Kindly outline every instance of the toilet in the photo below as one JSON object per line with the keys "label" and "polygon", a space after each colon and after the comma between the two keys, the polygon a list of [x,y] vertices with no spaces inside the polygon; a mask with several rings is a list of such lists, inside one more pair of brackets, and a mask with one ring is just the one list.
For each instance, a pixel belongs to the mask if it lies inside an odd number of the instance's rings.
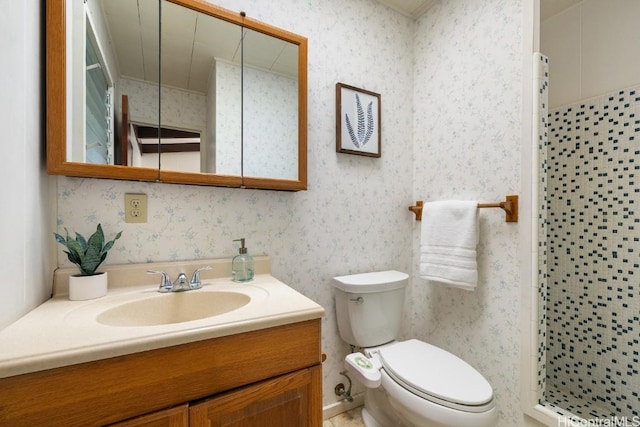
{"label": "toilet", "polygon": [[395,341],[400,330],[403,311],[405,289],[408,282],[408,274],[391,270],[336,277],[332,280],[336,291],[336,311],[339,331],[343,340],[363,351],[350,354],[345,358],[345,366],[350,374],[367,387],[362,415],[365,426],[370,427],[495,427],[498,415],[494,400],[492,387],[480,373],[460,358],[442,349],[419,340]]}

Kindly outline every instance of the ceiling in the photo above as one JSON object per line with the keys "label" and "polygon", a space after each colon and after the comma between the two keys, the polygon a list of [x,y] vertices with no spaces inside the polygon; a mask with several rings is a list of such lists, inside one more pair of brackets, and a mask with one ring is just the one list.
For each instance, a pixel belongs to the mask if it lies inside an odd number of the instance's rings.
{"label": "ceiling", "polygon": [[[414,18],[418,18],[435,4],[439,0],[377,0],[381,3],[407,16]],[[576,4],[581,2],[583,0],[540,0],[540,19],[543,21],[554,15],[555,15]]]}

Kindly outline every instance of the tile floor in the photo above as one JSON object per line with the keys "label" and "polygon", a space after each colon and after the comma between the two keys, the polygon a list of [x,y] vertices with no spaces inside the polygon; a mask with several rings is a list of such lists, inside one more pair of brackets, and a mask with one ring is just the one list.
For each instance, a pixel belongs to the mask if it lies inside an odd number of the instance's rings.
{"label": "tile floor", "polygon": [[347,412],[340,414],[329,419],[323,421],[323,427],[365,427],[361,417],[361,407],[358,407]]}

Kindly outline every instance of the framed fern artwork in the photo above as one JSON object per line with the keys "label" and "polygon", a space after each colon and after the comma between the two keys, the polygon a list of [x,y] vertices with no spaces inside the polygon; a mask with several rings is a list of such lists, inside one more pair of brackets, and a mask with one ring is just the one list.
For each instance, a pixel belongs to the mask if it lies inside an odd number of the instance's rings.
{"label": "framed fern artwork", "polygon": [[336,152],[373,157],[381,157],[381,95],[376,93],[337,82],[336,87]]}

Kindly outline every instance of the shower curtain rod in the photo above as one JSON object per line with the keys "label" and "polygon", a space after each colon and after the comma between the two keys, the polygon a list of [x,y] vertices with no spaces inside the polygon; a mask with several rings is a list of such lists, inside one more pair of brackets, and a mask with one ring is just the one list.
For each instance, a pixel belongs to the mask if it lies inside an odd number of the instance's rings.
{"label": "shower curtain rod", "polygon": [[[493,203],[478,203],[478,208],[502,208],[505,212],[505,222],[518,222],[518,195],[507,195],[505,201]],[[417,221],[421,221],[424,202],[422,201],[417,201],[415,206],[411,206],[407,209],[414,213]]]}

